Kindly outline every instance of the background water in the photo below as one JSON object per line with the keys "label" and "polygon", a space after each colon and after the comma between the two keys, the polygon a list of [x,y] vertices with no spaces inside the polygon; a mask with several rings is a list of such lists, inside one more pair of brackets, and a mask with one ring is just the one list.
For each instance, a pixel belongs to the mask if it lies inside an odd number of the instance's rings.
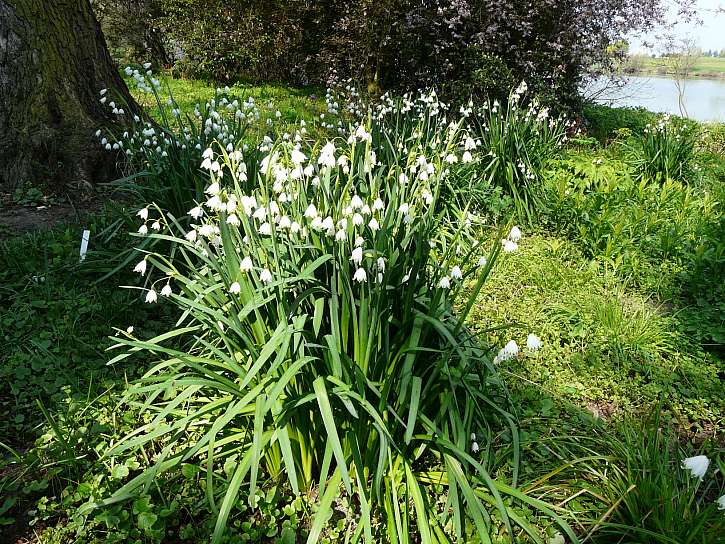
{"label": "background water", "polygon": [[[606,79],[599,80],[590,86],[585,94],[593,96],[597,102],[618,106],[643,107],[654,112],[665,112],[680,115],[678,104],[678,92],[674,80],[666,77],[634,76],[628,76],[623,88],[613,89]],[[716,121],[725,122],[725,79],[707,79],[700,78],[685,80],[685,104],[689,118],[700,121]]]}

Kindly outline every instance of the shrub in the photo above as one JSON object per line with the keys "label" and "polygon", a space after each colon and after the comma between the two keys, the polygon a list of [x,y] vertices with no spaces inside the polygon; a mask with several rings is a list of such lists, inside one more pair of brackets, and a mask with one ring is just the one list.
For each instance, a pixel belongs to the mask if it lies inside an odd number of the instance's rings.
{"label": "shrub", "polygon": [[463,72],[462,76],[445,86],[446,94],[454,98],[455,102],[465,104],[469,101],[476,103],[482,103],[487,100],[491,101],[496,100],[503,102],[507,100],[512,89],[516,86],[517,82],[515,77],[510,69],[500,57],[481,52],[474,49],[467,54],[467,67]]}
{"label": "shrub", "polygon": [[598,104],[590,103],[584,105],[582,114],[589,124],[588,131],[602,143],[614,138],[621,129],[628,129],[632,135],[643,135],[646,127],[654,121],[656,115],[643,108],[635,108],[625,107],[615,108]]}
{"label": "shrub", "polygon": [[[131,348],[111,362],[139,353],[158,360],[129,391],[127,401],[140,404],[149,414],[148,422],[113,447],[107,456],[120,456],[140,448],[156,451],[154,465],[134,478],[102,504],[124,500],[149,487],[155,476],[188,463],[206,465],[206,490],[211,509],[218,514],[214,540],[219,542],[243,484],[253,506],[256,489],[267,479],[286,482],[295,493],[315,490],[320,501],[307,541],[315,542],[333,511],[332,504],[340,494],[350,504],[344,524],[357,539],[402,542],[415,532],[425,542],[450,538],[487,540],[493,531],[513,536],[513,525],[534,536],[535,530],[515,512],[510,501],[540,510],[556,520],[574,542],[576,537],[546,504],[517,492],[518,456],[513,456],[511,485],[493,479],[479,453],[477,440],[487,440],[488,426],[500,420],[517,436],[497,374],[484,348],[462,325],[502,247],[496,239],[487,261],[478,261],[477,248],[466,242],[472,216],[442,217],[457,212],[441,200],[443,179],[465,164],[467,135],[461,121],[449,123],[440,120],[445,110],[432,95],[383,106],[367,125],[353,127],[345,144],[337,140],[311,147],[282,138],[259,145],[260,157],[216,144],[205,150],[203,166],[212,175],[206,201],[190,211],[195,223],[188,230],[150,206],[141,215],[145,223],[160,221],[164,232],[149,236],[175,243],[173,254],[147,253],[135,269],[147,276],[147,302],[166,295],[183,312],[177,328],[153,339],[121,338],[117,347]],[[464,280],[473,283],[469,299],[460,298]],[[223,476],[224,463],[234,466],[231,477]],[[511,250],[518,236],[513,231],[505,249]],[[499,358],[514,354],[511,345]]]}

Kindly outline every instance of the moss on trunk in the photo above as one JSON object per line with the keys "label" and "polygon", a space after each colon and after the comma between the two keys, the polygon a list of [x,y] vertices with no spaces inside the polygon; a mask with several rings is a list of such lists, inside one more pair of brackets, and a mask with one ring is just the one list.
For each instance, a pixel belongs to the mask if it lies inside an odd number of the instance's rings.
{"label": "moss on trunk", "polygon": [[139,111],[111,59],[98,23],[95,18],[89,0],[0,0],[0,185],[11,188],[28,181],[44,185],[91,183],[108,179],[113,174],[116,157],[100,147],[92,135],[98,127],[125,121],[113,115],[98,101],[100,89],[107,88],[116,101],[129,104],[124,109],[129,115]]}

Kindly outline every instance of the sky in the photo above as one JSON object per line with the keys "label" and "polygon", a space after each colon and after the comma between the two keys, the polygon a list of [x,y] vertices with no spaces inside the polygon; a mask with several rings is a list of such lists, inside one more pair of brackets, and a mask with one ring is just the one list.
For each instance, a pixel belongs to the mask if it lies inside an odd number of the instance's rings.
{"label": "sky", "polygon": [[[697,9],[703,24],[699,25],[681,23],[675,24],[674,33],[677,38],[691,37],[695,39],[697,45],[704,50],[725,50],[725,13],[715,13],[718,7],[725,11],[725,0],[696,0]],[[658,38],[662,31],[661,29],[646,35],[644,40],[636,38],[630,39],[630,52],[635,53],[660,53],[660,48],[655,45],[654,50],[643,48],[643,41],[657,44]],[[670,22],[676,22],[676,10],[672,6],[667,17]]]}

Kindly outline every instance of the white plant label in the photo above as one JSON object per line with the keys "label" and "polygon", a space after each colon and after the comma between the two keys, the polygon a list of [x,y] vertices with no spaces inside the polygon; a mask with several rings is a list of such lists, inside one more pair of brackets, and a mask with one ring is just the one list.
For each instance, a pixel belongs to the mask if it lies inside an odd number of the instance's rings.
{"label": "white plant label", "polygon": [[87,251],[90,235],[90,230],[84,230],[82,236],[81,244],[80,249],[80,262],[84,261]]}

